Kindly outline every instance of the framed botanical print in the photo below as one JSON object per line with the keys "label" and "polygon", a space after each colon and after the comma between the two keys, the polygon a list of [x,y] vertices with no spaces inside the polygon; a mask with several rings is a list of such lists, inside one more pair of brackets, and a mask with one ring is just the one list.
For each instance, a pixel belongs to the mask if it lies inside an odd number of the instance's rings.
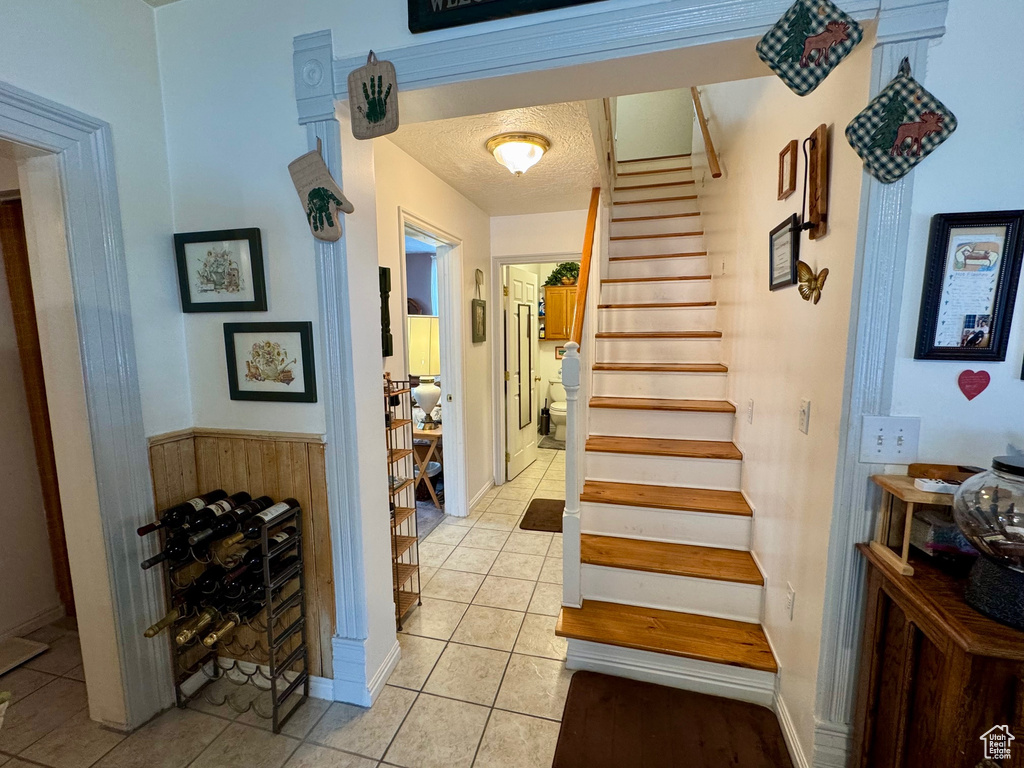
{"label": "framed botanical print", "polygon": [[769,267],[770,287],[771,291],[797,283],[797,264],[799,260],[800,228],[799,217],[793,214],[770,232],[770,262]]}
{"label": "framed botanical print", "polygon": [[472,311],[472,343],[480,343],[486,341],[486,304],[484,300],[480,299],[472,299],[471,303]]}
{"label": "framed botanical print", "polygon": [[182,308],[184,313],[246,311],[267,311],[267,303],[263,256],[259,228],[249,228],[174,234],[174,240]]}
{"label": "framed botanical print", "polygon": [[268,322],[264,323],[224,323],[224,330],[230,398],[236,400],[290,402],[317,402],[311,322]]}
{"label": "framed botanical print", "polygon": [[915,359],[990,361],[1004,361],[1024,249],[1024,210],[992,212],[940,214],[933,216],[926,264]]}

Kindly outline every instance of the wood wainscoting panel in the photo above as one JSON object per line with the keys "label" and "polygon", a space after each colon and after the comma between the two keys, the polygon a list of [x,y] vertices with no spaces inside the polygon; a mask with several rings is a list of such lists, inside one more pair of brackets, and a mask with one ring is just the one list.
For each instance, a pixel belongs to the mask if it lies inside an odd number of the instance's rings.
{"label": "wood wainscoting panel", "polygon": [[150,461],[157,509],[163,509],[206,491],[221,487],[230,494],[245,490],[254,497],[268,495],[276,501],[291,497],[298,501],[303,511],[307,638],[310,674],[333,678],[332,639],[335,625],[333,569],[327,492],[324,443],[320,435],[197,428],[150,438]]}

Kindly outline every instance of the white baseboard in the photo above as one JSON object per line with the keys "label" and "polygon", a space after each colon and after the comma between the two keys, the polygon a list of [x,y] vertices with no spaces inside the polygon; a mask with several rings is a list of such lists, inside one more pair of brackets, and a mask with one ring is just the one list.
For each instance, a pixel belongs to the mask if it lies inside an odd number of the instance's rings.
{"label": "white baseboard", "polygon": [[774,709],[782,730],[789,753],[796,768],[812,768],[803,750],[796,733],[791,717],[781,694],[777,694],[775,698]]}
{"label": "white baseboard", "polygon": [[817,720],[815,726],[813,760],[813,768],[846,768],[852,751],[852,726]]}
{"label": "white baseboard", "polygon": [[589,670],[752,703],[771,707],[774,701],[775,675],[771,673],[639,650],[569,639],[566,666],[570,669]]}
{"label": "white baseboard", "polygon": [[490,481],[484,485],[484,487],[473,496],[469,504],[469,510],[472,510],[489,491],[495,487],[494,481]]}
{"label": "white baseboard", "polygon": [[398,640],[396,636],[393,644],[382,664],[371,678],[369,684],[369,689],[371,704],[379,696],[391,674],[399,662],[401,655],[401,648]]}
{"label": "white baseboard", "polygon": [[22,637],[46,626],[66,616],[65,608],[59,602],[57,605],[44,609],[31,618],[0,633],[0,642],[13,637]]}
{"label": "white baseboard", "polygon": [[334,701],[334,681],[328,678],[314,676],[310,676],[310,697],[328,701]]}
{"label": "white baseboard", "polygon": [[396,637],[384,660],[376,671],[369,675],[366,666],[365,640],[354,640],[335,636],[332,640],[334,656],[333,700],[365,707],[370,707],[383,689],[384,685],[400,659],[400,646]]}

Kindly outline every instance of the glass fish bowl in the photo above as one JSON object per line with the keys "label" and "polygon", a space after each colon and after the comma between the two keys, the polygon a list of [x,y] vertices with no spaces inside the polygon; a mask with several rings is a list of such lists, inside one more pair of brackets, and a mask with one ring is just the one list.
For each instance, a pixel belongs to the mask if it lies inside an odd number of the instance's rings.
{"label": "glass fish bowl", "polygon": [[968,603],[977,610],[1005,624],[1024,630],[1024,456],[1004,456],[993,459],[992,469],[978,474],[964,481],[954,496],[953,516],[961,531],[981,555],[971,571],[965,596]]}

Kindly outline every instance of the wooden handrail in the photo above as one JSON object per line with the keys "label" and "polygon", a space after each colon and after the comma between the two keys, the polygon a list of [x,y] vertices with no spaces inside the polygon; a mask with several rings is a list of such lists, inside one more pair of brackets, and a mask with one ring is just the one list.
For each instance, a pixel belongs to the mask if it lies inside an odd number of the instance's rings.
{"label": "wooden handrail", "polygon": [[721,168],[701,102],[699,93],[697,87],[691,87],[691,94],[695,111],[701,131],[711,174],[713,178],[718,178],[722,176],[722,172]]}
{"label": "wooden handrail", "polygon": [[590,204],[583,248],[581,254],[581,261],[580,270],[577,282],[578,287],[570,341],[580,344],[582,338],[591,268],[600,195],[601,191],[599,187],[593,189]]}

